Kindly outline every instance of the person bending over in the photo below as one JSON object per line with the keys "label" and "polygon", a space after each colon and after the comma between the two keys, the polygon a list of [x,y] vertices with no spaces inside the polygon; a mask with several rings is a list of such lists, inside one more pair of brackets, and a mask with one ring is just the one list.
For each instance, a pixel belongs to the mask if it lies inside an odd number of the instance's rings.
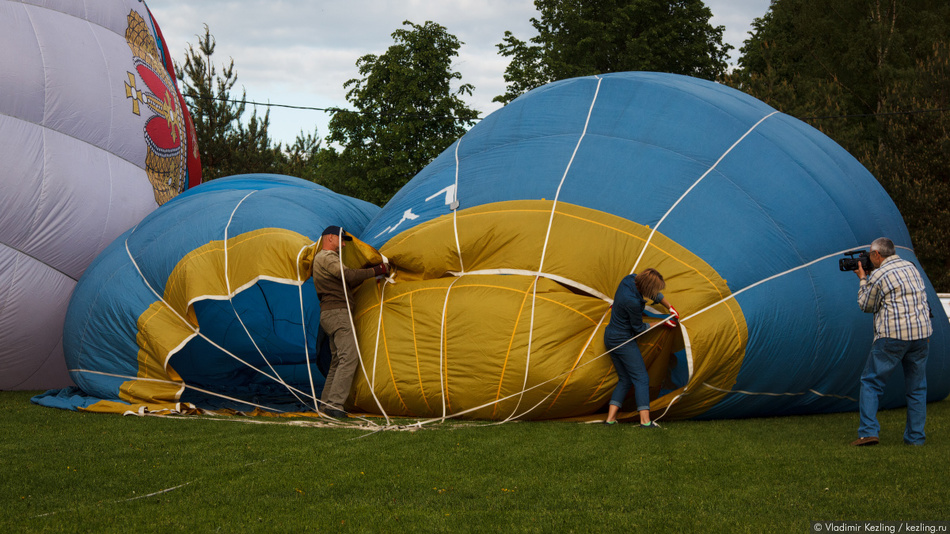
{"label": "person bending over", "polygon": [[668,322],[673,327],[678,314],[661,292],[665,287],[664,277],[656,270],[651,268],[636,274],[632,274],[623,278],[615,294],[611,319],[605,330],[604,338],[605,344],[610,353],[618,378],[618,382],[610,400],[606,424],[615,424],[617,414],[631,387],[634,387],[634,395],[640,418],[640,425],[644,428],[655,428],[659,425],[650,421],[649,377],[644,361],[636,341],[631,339],[648,329],[649,325],[643,322],[642,317],[647,298],[666,307],[674,317]]}

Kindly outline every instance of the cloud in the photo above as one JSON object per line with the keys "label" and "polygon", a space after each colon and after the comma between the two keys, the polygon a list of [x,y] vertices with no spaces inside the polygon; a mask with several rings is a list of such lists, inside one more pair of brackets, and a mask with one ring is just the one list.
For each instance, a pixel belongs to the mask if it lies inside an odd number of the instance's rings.
{"label": "cloud", "polygon": [[[463,75],[462,81],[475,86],[474,95],[464,98],[469,106],[485,114],[499,108],[491,99],[505,92],[503,74],[509,60],[498,55],[496,45],[501,42],[507,29],[524,41],[536,34],[529,20],[538,15],[532,0],[351,0],[345,1],[271,0],[151,0],[148,4],[165,37],[173,59],[183,63],[187,42],[196,45],[206,23],[217,43],[213,60],[217,66],[233,58],[237,81],[238,97],[243,86],[250,100],[313,107],[348,107],[343,86],[347,80],[360,77],[355,62],[364,54],[382,54],[393,44],[392,33],[403,26],[405,19],[417,24],[432,21],[442,25],[464,43],[452,67]],[[712,24],[726,26],[725,39],[739,48],[753,18],[763,16],[771,0],[706,0],[714,15]],[[321,135],[326,133],[327,114],[315,111],[271,109],[271,133],[276,141],[291,142],[301,130],[311,133],[315,124]],[[739,52],[735,49],[732,53],[733,63]]]}

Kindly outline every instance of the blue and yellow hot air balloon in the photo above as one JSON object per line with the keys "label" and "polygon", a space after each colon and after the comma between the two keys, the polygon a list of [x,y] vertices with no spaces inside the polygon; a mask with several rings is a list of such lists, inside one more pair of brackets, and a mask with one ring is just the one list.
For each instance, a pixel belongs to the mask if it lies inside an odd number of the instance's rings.
{"label": "blue and yellow hot air balloon", "polygon": [[[916,262],[901,214],[871,174],[837,144],[813,128],[739,91],[712,82],[671,74],[623,73],[564,80],[534,90],[483,120],[407,184],[367,227],[362,238],[400,266],[394,283],[367,283],[358,295],[357,322],[365,378],[360,374],[351,399],[353,409],[417,417],[456,415],[485,419],[590,417],[605,407],[617,379],[602,342],[614,292],[623,276],[653,266],[667,277],[666,295],[683,317],[678,330],[657,329],[639,340],[650,371],[654,416],[716,418],[825,412],[855,409],[861,371],[872,340],[872,317],[856,307],[857,279],[837,268],[843,252],[866,247],[880,235],[894,239],[900,256]],[[950,389],[948,322],[929,284],[935,327],[928,370],[929,400],[943,399]],[[903,404],[902,381],[895,375],[883,406]]]}
{"label": "blue and yellow hot air balloon", "polygon": [[[244,175],[207,182],[169,201],[115,241],[96,259],[77,284],[67,313],[64,334],[65,363],[78,388],[69,388],[34,398],[35,402],[54,407],[109,412],[184,411],[187,407],[290,410],[313,409],[323,383],[320,358],[319,306],[313,285],[308,282],[314,247],[324,227],[334,224],[358,233],[380,208],[368,203],[345,197],[307,181],[278,175]],[[358,263],[380,261],[373,250],[358,243],[345,251]],[[371,257],[360,257],[367,250]]]}

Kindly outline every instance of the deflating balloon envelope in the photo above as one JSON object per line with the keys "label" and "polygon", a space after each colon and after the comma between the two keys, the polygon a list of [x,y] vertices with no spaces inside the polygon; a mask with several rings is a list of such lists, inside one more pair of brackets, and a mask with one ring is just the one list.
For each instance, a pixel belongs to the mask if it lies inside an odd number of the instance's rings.
{"label": "deflating balloon envelope", "polygon": [[[559,81],[530,92],[483,120],[406,185],[367,227],[362,237],[401,267],[395,286],[364,285],[360,293],[358,327],[367,378],[358,380],[353,404],[374,412],[377,398],[387,413],[426,416],[453,414],[499,419],[585,416],[603,409],[617,380],[602,340],[614,290],[624,275],[653,266],[666,276],[666,296],[684,318],[677,330],[659,328],[638,340],[650,372],[651,409],[668,417],[736,417],[854,410],[861,372],[873,335],[870,316],[856,306],[857,280],[838,271],[840,255],[885,235],[896,241],[899,256],[915,261],[909,236],[896,207],[870,173],[842,148],[816,130],[743,93],[711,82],[670,74],[624,73]],[[929,399],[942,399],[949,391],[947,318],[935,307],[935,333],[928,365]],[[902,380],[895,375],[883,405],[903,404]]]}
{"label": "deflating balloon envelope", "polygon": [[[180,409],[183,401],[207,408],[226,405],[249,409],[265,403],[271,408],[291,403],[296,410],[314,406],[313,393],[319,394],[323,381],[320,365],[319,303],[308,277],[314,244],[324,227],[334,223],[359,231],[379,208],[368,203],[344,197],[304,180],[274,175],[248,175],[212,181],[175,198],[119,238],[92,264],[77,286],[67,315],[64,343],[68,367],[86,397],[57,404],[100,411]],[[53,397],[45,403],[57,405]]]}

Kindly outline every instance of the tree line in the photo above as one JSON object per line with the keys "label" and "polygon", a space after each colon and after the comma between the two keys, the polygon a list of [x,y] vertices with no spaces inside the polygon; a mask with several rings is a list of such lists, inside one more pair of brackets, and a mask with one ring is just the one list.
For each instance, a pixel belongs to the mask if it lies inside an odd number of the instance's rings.
{"label": "tree line", "polygon": [[[731,46],[722,42],[724,27],[710,24],[712,13],[702,0],[534,0],[539,16],[530,20],[537,34],[526,41],[506,31],[497,53],[510,60],[504,74],[506,92],[493,100],[506,104],[531,89],[559,79],[623,71],[669,72],[717,81],[743,91],[788,114],[803,119],[842,145],[874,174],[896,203],[909,229],[918,258],[938,290],[950,291],[950,168],[950,3],[943,0],[774,0],[766,13],[756,20],[732,71],[727,63]],[[381,205],[480,118],[462,99],[474,90],[451,65],[463,43],[436,22],[405,23],[391,35],[394,43],[381,55],[364,55],[355,62],[360,76],[344,83],[350,110],[332,110],[325,137],[303,131],[289,147],[269,138],[269,113],[246,115],[245,95],[231,96],[237,78],[233,62],[216,69],[213,60],[215,42],[207,25],[196,46],[188,45],[184,64],[175,66],[195,124],[205,179],[250,172],[269,172],[302,177],[347,195]]]}

